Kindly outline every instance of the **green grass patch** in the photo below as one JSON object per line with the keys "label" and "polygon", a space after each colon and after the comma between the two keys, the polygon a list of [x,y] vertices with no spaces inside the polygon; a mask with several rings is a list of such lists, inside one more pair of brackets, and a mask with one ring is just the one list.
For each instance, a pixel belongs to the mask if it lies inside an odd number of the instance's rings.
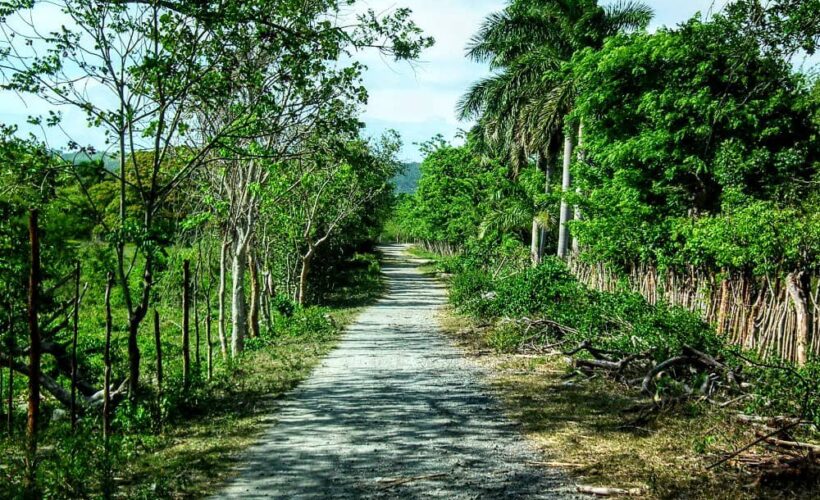
{"label": "green grass patch", "polygon": [[[275,311],[271,329],[263,327],[260,337],[246,339],[246,350],[238,360],[223,360],[218,347],[216,319],[213,323],[214,376],[207,380],[205,327],[200,325],[200,361],[197,365],[192,344],[193,381],[187,394],[181,387],[181,345],[178,308],[168,303],[160,305],[165,380],[162,399],[156,391],[155,353],[151,323],[145,321],[140,336],[143,393],[137,405],[121,404],[114,415],[112,436],[108,455],[104,452],[99,414],[84,418],[76,432],[71,431],[69,419],[58,403],[45,395],[38,456],[39,462],[37,481],[42,497],[63,498],[100,497],[104,488],[105,471],[111,469],[113,495],[129,498],[196,498],[212,494],[229,478],[244,449],[254,442],[269,420],[275,401],[305,379],[323,356],[333,348],[344,328],[354,319],[361,307],[376,299],[382,290],[378,261],[372,256],[358,256],[345,272],[345,280],[337,290],[339,299],[320,307],[282,307],[283,312]],[[22,497],[24,421],[25,417],[25,378],[17,376],[13,436],[0,435],[0,498]],[[102,376],[102,319],[99,309],[88,306],[83,310],[80,350],[85,371],[93,378]],[[113,381],[121,380],[127,370],[125,336],[122,318],[116,318],[112,350],[115,367]],[[196,341],[192,325],[190,342]]]}
{"label": "green grass patch", "polygon": [[640,393],[602,378],[568,382],[565,376],[571,367],[562,356],[510,354],[496,350],[488,341],[496,334],[492,329],[477,328],[477,323],[450,310],[441,319],[442,326],[468,355],[487,368],[489,382],[503,402],[510,418],[522,425],[523,432],[540,450],[543,457],[540,466],[563,469],[576,484],[625,488],[640,488],[645,498],[691,498],[696,499],[733,498],[815,498],[820,483],[792,482],[765,483],[742,469],[731,467],[708,469],[722,454],[751,442],[755,437],[749,427],[736,424],[731,417],[732,411],[696,402],[644,421],[629,410],[642,400]]}

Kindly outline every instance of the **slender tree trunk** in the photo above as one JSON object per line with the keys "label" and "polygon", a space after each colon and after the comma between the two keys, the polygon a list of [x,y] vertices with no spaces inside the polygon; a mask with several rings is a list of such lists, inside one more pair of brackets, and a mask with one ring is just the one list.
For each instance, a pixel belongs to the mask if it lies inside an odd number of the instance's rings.
{"label": "slender tree trunk", "polygon": [[537,218],[533,218],[532,224],[531,237],[531,241],[530,254],[532,266],[535,267],[539,264],[540,259],[539,254],[539,226]]}
{"label": "slender tree trunk", "polygon": [[259,278],[257,264],[258,264],[253,252],[249,252],[248,259],[250,274],[251,290],[250,313],[249,325],[251,337],[259,337],[260,331],[260,325],[259,321],[260,311],[260,297],[261,299]]}
{"label": "slender tree trunk", "polygon": [[111,291],[113,284],[113,275],[109,272],[105,293],[105,331],[104,354],[104,376],[103,399],[103,433],[105,449],[107,454],[110,431],[110,396],[111,374],[111,360],[110,351],[111,337],[113,325],[111,307]]}
{"label": "slender tree trunk", "polygon": [[160,316],[158,311],[154,309],[153,321],[154,331],[154,336],[156,356],[157,398],[158,396],[158,420],[161,426],[163,386],[163,371],[162,350],[160,324]]}
{"label": "slender tree trunk", "polygon": [[10,311],[10,321],[8,345],[9,349],[7,355],[9,371],[8,382],[7,407],[7,431],[9,436],[12,436],[13,432],[13,422],[14,410],[13,406],[14,392],[14,379],[13,360],[14,340],[11,320],[12,316]]}
{"label": "slender tree trunk", "polygon": [[[545,178],[544,193],[548,195],[551,189],[551,179],[553,167],[550,159],[548,155],[541,153],[539,155],[539,163],[542,163]],[[540,232],[539,261],[542,259],[545,253],[546,239],[547,234],[546,231],[546,226],[542,225]]]}
{"label": "slender tree trunk", "polygon": [[806,294],[803,288],[802,280],[803,274],[802,272],[788,274],[786,281],[787,291],[794,305],[796,316],[796,361],[799,366],[804,366],[808,362],[809,342],[811,326],[811,318],[807,303]]}
{"label": "slender tree trunk", "polygon": [[194,317],[194,359],[195,369],[197,373],[200,373],[201,366],[200,347],[200,331],[199,308],[198,296],[199,294],[199,282],[200,266],[198,262],[194,275],[192,290],[193,313]]}
{"label": "slender tree trunk", "polygon": [[111,307],[111,291],[114,281],[113,274],[109,272],[105,293],[105,332],[104,355],[104,372],[103,405],[102,417],[103,425],[103,439],[105,460],[104,481],[103,494],[104,498],[110,498],[111,492],[111,474],[109,449],[110,431],[111,402],[110,393],[111,375],[112,371],[110,351],[111,337],[113,325]]}
{"label": "slender tree trunk", "polygon": [[183,265],[183,285],[182,308],[183,317],[182,318],[182,350],[183,372],[183,387],[186,392],[190,388],[190,339],[189,335],[190,323],[190,260],[184,260]]}
{"label": "slender tree trunk", "polygon": [[310,250],[307,255],[303,256],[301,260],[301,267],[299,283],[298,300],[299,305],[304,305],[306,301],[307,287],[312,258],[313,257],[312,250]]}
{"label": "slender tree trunk", "polygon": [[208,380],[211,380],[213,372],[213,355],[212,332],[212,317],[210,293],[206,297],[206,316],[205,321],[207,349],[206,356],[207,354],[207,376]]}
{"label": "slender tree trunk", "polygon": [[27,434],[27,450],[25,464],[25,474],[24,483],[27,496],[36,496],[37,436],[40,412],[40,381],[41,359],[41,344],[38,320],[40,301],[39,293],[41,280],[40,261],[40,247],[38,223],[38,210],[31,210],[29,218],[30,264],[28,299],[28,321],[30,344],[29,350],[28,405]]}
{"label": "slender tree trunk", "polygon": [[220,254],[219,279],[218,292],[218,333],[221,353],[223,360],[227,359],[227,345],[226,322],[226,301],[227,289],[226,285],[227,277],[227,255],[230,243],[228,239],[224,239],[222,243]]}
{"label": "slender tree trunk", "polygon": [[247,306],[245,294],[245,270],[247,267],[247,250],[244,244],[238,241],[233,255],[232,264],[232,320],[231,353],[233,357],[237,357],[243,351],[247,328]]}
{"label": "slender tree trunk", "polygon": [[263,273],[263,284],[264,282],[263,295],[264,299],[261,305],[266,327],[269,332],[272,330],[271,305],[271,300],[273,296],[273,289],[271,272],[268,270]]}
{"label": "slender tree trunk", "polygon": [[205,298],[206,314],[205,321],[207,349],[206,348],[207,364],[207,378],[210,382],[213,372],[213,352],[212,329],[213,312],[212,309],[212,295],[214,278],[211,257],[211,248],[209,245],[209,250],[206,255],[207,285],[205,288]]}
{"label": "slender tree trunk", "polygon": [[560,258],[566,258],[570,239],[567,225],[571,217],[571,212],[566,197],[571,185],[571,175],[570,170],[573,147],[573,139],[571,134],[565,134],[564,149],[562,180],[562,199],[560,207],[559,234],[557,254]]}
{"label": "slender tree trunk", "polygon": [[[578,140],[576,149],[577,151],[577,156],[579,163],[583,162],[585,159],[585,153],[583,147],[583,122],[580,122],[578,128]],[[577,237],[573,234],[572,239],[572,249],[573,255],[577,255],[580,251],[579,244]],[[574,220],[580,221],[582,217],[581,211],[579,205],[574,205]],[[576,186],[576,194],[580,194],[580,188]]]}
{"label": "slender tree trunk", "polygon": [[290,255],[286,253],[286,279],[285,283],[287,294],[290,297],[298,300],[298,291],[294,295],[292,280],[292,268],[291,264]]}
{"label": "slender tree trunk", "polygon": [[80,292],[81,270],[81,264],[78,260],[75,264],[75,277],[74,304],[72,332],[71,374],[71,395],[70,414],[72,430],[76,430],[77,418],[76,405],[76,401],[78,369],[77,353],[78,335]]}

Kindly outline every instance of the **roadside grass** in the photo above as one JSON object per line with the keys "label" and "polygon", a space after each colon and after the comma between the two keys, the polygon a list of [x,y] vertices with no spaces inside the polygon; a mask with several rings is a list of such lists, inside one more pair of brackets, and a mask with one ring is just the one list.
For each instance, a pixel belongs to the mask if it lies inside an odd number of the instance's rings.
{"label": "roadside grass", "polygon": [[[142,453],[119,474],[123,477],[117,487],[118,494],[129,498],[184,497],[201,497],[213,492],[222,484],[233,476],[233,468],[241,461],[242,451],[254,442],[275,415],[271,415],[276,401],[308,376],[321,358],[335,346],[340,331],[328,336],[285,338],[279,339],[269,346],[245,355],[228,376],[222,378],[215,383],[208,401],[200,401],[198,405],[199,413],[179,421],[168,427],[160,440]],[[344,317],[352,317],[353,311],[344,311]]]}
{"label": "roadside grass", "polygon": [[[181,346],[178,317],[180,313],[172,304],[160,304],[165,380],[162,400],[156,397],[153,334],[147,321],[140,333],[144,377],[142,404],[132,407],[123,402],[114,419],[109,457],[104,454],[99,415],[83,418],[76,433],[72,433],[67,416],[56,417],[63,410],[47,396],[44,400],[44,423],[40,434],[38,483],[44,496],[64,498],[98,497],[102,494],[106,467],[112,467],[112,496],[128,498],[200,498],[213,493],[232,476],[245,448],[252,444],[275,416],[275,402],[308,376],[324,355],[334,348],[345,327],[353,321],[362,308],[381,295],[383,288],[378,260],[369,254],[355,257],[350,266],[340,270],[340,285],[323,296],[323,306],[298,312],[290,319],[281,316],[274,332],[269,332],[257,339],[247,339],[246,350],[238,361],[222,361],[213,320],[214,372],[211,380],[207,380],[204,345],[199,366],[192,361],[194,373],[190,391],[186,396],[181,389]],[[22,495],[23,446],[25,411],[25,390],[16,386],[15,434],[10,438],[0,434],[0,498],[16,498]],[[81,346],[91,374],[101,371],[101,322],[99,310],[86,307],[81,322]],[[119,325],[115,330],[112,352],[116,365],[114,380],[121,380],[125,366],[125,330]],[[159,428],[157,419],[161,413],[163,417]],[[205,343],[203,326],[200,341]]]}
{"label": "roadside grass", "polygon": [[[377,298],[383,290],[378,264],[362,257],[355,259],[352,268],[346,270],[344,284],[326,299],[331,307],[329,315],[335,328],[330,335],[282,336],[260,349],[247,352],[239,362],[235,362],[229,374],[217,382],[210,392],[210,401],[200,403],[203,412],[168,429],[157,447],[145,453],[126,470],[118,492],[129,498],[183,497],[192,498],[208,496],[235,475],[235,468],[241,461],[243,451],[257,440],[268,424],[276,420],[275,407],[277,401],[309,376],[322,357],[335,347],[344,328],[354,321],[359,312]],[[355,263],[362,260],[367,261],[366,267]]]}
{"label": "roadside grass", "polygon": [[431,274],[436,274],[439,270],[439,266],[438,261],[442,258],[435,253],[424,250],[416,245],[409,247],[406,253],[414,258],[426,261],[418,267],[422,273]]}
{"label": "roadside grass", "polygon": [[641,489],[643,496],[651,498],[817,498],[818,485],[782,482],[760,485],[755,477],[735,468],[725,467],[708,469],[723,453],[730,452],[754,440],[753,431],[732,422],[730,411],[695,403],[642,420],[638,414],[626,411],[640,401],[640,395],[614,382],[602,379],[567,381],[569,365],[563,356],[502,354],[489,347],[486,330],[483,335],[473,322],[449,309],[439,318],[442,327],[465,353],[487,369],[490,383],[504,404],[510,418],[521,424],[524,433],[544,455],[543,466],[562,469],[579,485]]}

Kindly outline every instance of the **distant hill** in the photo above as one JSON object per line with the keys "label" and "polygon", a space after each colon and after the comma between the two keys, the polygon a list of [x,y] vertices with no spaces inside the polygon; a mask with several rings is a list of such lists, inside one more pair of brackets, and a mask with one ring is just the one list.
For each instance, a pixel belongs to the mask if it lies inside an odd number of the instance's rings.
{"label": "distant hill", "polygon": [[393,182],[395,186],[395,191],[397,194],[408,193],[414,193],[417,189],[419,180],[421,175],[420,168],[420,163],[417,162],[403,163],[403,172],[395,177],[394,177]]}
{"label": "distant hill", "polygon": [[113,171],[117,170],[119,167],[118,159],[113,155],[101,153],[95,153],[91,155],[84,152],[65,152],[57,151],[56,153],[66,161],[77,163],[92,161],[102,161],[106,169]]}

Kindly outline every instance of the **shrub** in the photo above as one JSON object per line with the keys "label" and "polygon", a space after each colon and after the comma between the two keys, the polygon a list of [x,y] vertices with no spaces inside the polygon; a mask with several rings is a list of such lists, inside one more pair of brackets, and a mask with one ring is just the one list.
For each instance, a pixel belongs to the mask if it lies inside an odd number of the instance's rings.
{"label": "shrub", "polygon": [[[723,361],[743,373],[743,378],[752,383],[753,395],[747,410],[763,414],[804,414],[806,418],[820,426],[820,399],[815,382],[820,379],[820,359],[800,368],[773,361],[756,366],[741,362],[739,347],[727,343],[695,313],[663,303],[651,305],[639,294],[631,291],[601,292],[588,289],[574,278],[564,263],[551,257],[534,269],[527,269],[496,279],[479,268],[464,264],[470,261],[462,259],[452,282],[450,299],[459,311],[480,319],[506,318],[545,318],[569,328],[558,336],[576,344],[589,340],[599,349],[629,354],[651,351],[655,361],[659,362],[680,354],[686,345]],[[513,322],[501,322],[487,334],[486,343],[500,351],[513,351],[523,343],[532,340],[532,334]],[[683,380],[658,380],[656,390],[669,395],[681,393]],[[686,375],[684,382],[693,388],[703,384],[703,372]]]}

